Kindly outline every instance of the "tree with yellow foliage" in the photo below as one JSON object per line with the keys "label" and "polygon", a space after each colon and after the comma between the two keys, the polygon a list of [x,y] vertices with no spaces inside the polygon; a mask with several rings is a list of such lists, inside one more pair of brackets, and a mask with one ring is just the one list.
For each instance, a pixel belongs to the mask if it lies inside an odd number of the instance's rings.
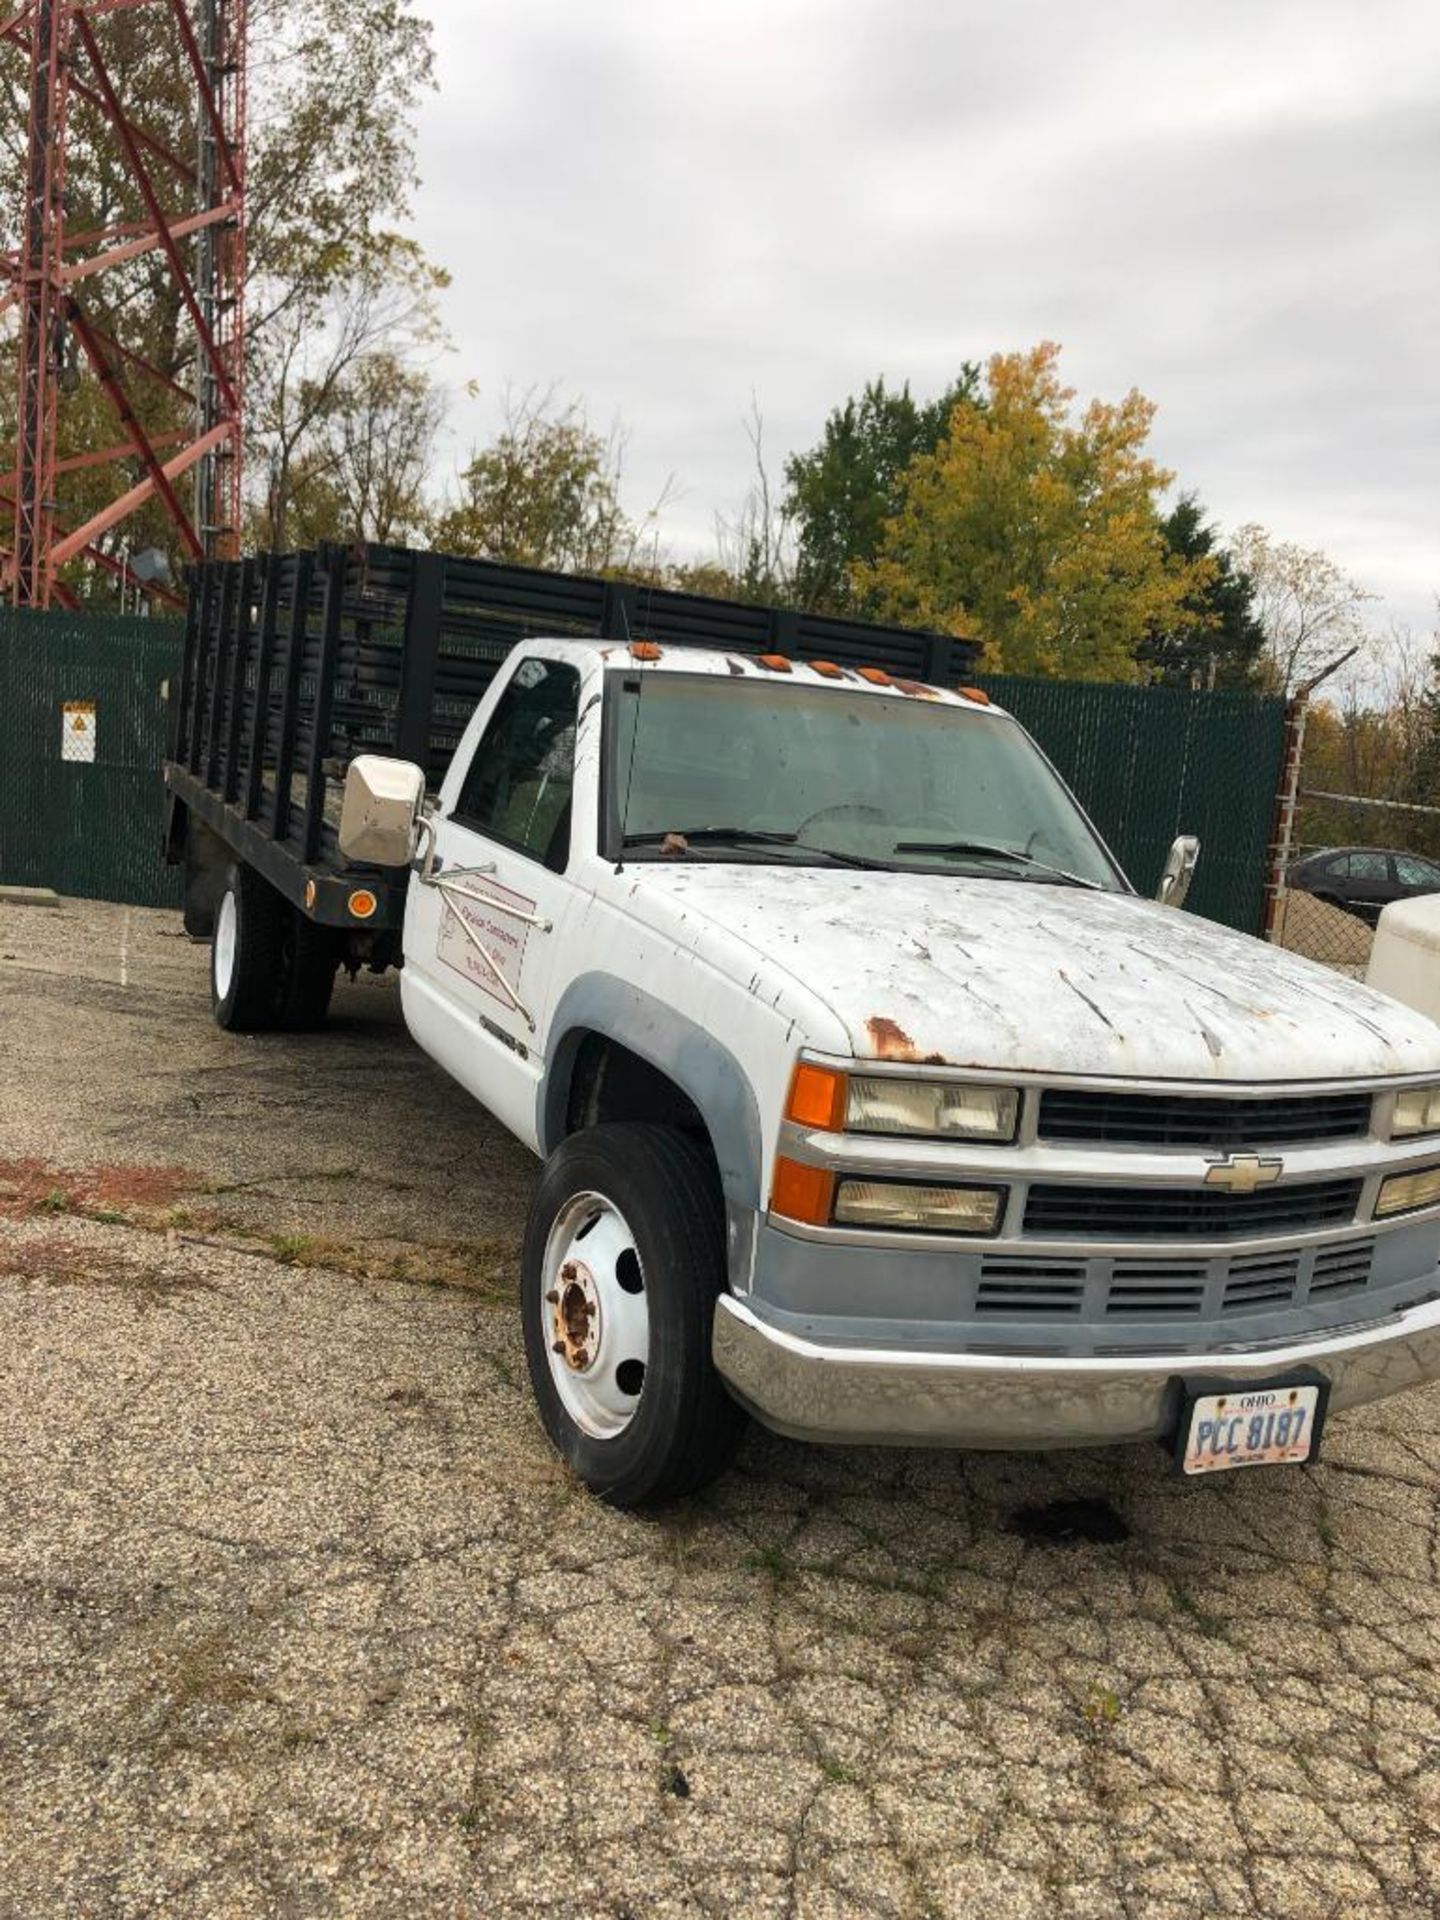
{"label": "tree with yellow foliage", "polygon": [[904,475],[899,510],[887,523],[875,562],[855,568],[857,592],[873,598],[880,616],[967,635],[985,643],[984,664],[993,671],[1095,680],[1138,680],[1146,677],[1135,656],[1146,636],[1183,617],[1192,622],[1216,563],[1170,552],[1161,529],[1159,500],[1174,478],[1145,452],[1155,407],[1135,390],[1116,405],[1094,400],[1074,419],[1074,391],[1060,382],[1058,345],[1045,342],[1028,352],[995,355],[987,365],[983,406],[961,400],[934,452],[916,457]]}

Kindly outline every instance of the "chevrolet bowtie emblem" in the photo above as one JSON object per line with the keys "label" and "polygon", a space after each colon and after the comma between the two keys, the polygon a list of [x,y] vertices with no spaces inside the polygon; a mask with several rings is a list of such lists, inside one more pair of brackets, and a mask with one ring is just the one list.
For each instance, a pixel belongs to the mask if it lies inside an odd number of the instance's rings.
{"label": "chevrolet bowtie emblem", "polygon": [[1236,1154],[1210,1163],[1205,1178],[1205,1184],[1223,1188],[1233,1194],[1246,1195],[1277,1180],[1283,1172],[1284,1161],[1279,1158],[1264,1158],[1251,1154]]}

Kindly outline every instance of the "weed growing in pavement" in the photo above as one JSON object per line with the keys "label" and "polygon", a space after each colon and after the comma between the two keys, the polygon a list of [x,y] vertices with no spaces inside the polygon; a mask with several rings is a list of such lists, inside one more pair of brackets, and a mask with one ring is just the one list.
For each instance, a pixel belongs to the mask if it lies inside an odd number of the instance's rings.
{"label": "weed growing in pavement", "polygon": [[1122,1711],[1120,1699],[1117,1693],[1110,1689],[1093,1687],[1083,1710],[1085,1719],[1093,1726],[1100,1727],[1118,1722]]}
{"label": "weed growing in pavement", "polygon": [[774,1543],[751,1550],[744,1556],[743,1563],[747,1568],[768,1573],[777,1583],[783,1583],[793,1577],[794,1567],[782,1548]]}
{"label": "weed growing in pavement", "polygon": [[1182,1583],[1172,1579],[1169,1584],[1172,1601],[1178,1611],[1186,1615],[1203,1636],[1219,1640],[1228,1641],[1230,1637],[1229,1625],[1224,1618],[1205,1609]]}
{"label": "weed growing in pavement", "polygon": [[855,1771],[841,1762],[832,1758],[822,1757],[819,1763],[821,1772],[827,1781],[835,1784],[850,1785],[859,1785],[860,1777]]}

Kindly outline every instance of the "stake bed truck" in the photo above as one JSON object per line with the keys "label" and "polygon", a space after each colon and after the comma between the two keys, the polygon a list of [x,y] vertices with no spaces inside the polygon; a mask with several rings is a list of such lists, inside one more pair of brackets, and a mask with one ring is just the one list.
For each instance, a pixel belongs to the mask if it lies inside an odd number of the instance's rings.
{"label": "stake bed truck", "polygon": [[1327,1414],[1440,1376],[1440,1026],[1363,985],[1178,910],[1196,849],[1178,841],[1157,901],[1140,899],[1033,740],[967,680],[962,643],[577,581],[561,609],[525,607],[554,577],[376,549],[210,565],[196,577],[170,764],[169,855],[186,866],[186,926],[211,942],[215,1017],[235,1030],[317,1024],[338,967],[398,965],[406,1023],[422,1048],[544,1160],[523,1244],[521,1310],[533,1388],[550,1437],[589,1487],[621,1506],[675,1498],[722,1468],[749,1413],[782,1433],[816,1440],[1029,1449],[1159,1439],[1186,1475],[1314,1459]]}

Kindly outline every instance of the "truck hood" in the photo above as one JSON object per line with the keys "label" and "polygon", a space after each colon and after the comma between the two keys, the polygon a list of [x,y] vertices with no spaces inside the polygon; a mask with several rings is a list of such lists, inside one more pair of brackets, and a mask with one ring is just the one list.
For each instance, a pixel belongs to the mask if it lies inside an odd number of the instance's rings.
{"label": "truck hood", "polygon": [[707,925],[747,944],[826,1003],[847,1031],[853,1056],[1050,1073],[1233,1081],[1303,1080],[1440,1071],[1440,1026],[1364,985],[1259,940],[1132,896],[1054,885],[977,878],[695,862],[674,866],[630,865],[631,909],[702,952]]}

